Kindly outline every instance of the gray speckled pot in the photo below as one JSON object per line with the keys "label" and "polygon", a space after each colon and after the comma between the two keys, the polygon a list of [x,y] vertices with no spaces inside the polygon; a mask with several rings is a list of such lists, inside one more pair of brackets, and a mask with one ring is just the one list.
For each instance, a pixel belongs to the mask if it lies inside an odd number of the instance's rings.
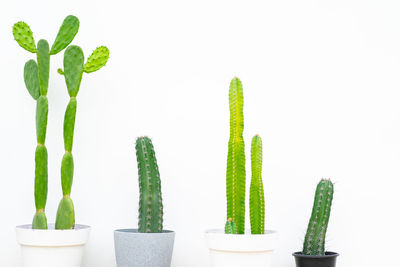
{"label": "gray speckled pot", "polygon": [[175,233],[172,231],[165,230],[161,233],[140,233],[135,229],[120,229],[114,231],[114,236],[115,252],[117,264],[118,267],[170,267],[173,249]]}

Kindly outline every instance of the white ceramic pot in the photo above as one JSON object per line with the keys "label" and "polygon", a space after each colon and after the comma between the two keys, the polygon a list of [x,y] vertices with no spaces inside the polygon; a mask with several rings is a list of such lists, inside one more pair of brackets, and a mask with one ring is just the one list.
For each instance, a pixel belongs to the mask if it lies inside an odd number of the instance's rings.
{"label": "white ceramic pot", "polygon": [[246,266],[253,267],[268,267],[272,266],[271,263],[272,256],[277,242],[277,231],[266,231],[266,233],[262,235],[252,235],[248,233],[241,235],[225,234],[223,230],[208,230],[205,234],[208,248],[209,248],[212,267],[242,267]]}
{"label": "white ceramic pot", "polygon": [[89,237],[90,227],[85,225],[76,225],[74,230],[54,230],[54,224],[50,224],[48,230],[31,229],[32,225],[22,225],[16,227],[17,241],[21,246],[22,258],[22,267],[80,267],[81,265],[84,251],[84,247]]}

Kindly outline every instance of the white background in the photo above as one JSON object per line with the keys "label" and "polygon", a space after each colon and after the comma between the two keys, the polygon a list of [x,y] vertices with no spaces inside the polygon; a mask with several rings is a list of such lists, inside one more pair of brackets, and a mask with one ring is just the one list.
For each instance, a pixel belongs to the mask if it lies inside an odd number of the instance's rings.
{"label": "white background", "polygon": [[[300,249],[311,210],[315,185],[321,177],[330,178],[335,182],[336,190],[328,233],[327,248],[340,253],[338,267],[361,266],[393,266],[398,258],[400,186],[400,2],[396,0],[321,0],[239,1],[232,0],[90,1],[2,1],[0,8],[1,77],[0,134],[1,183],[0,188],[0,266],[15,267],[20,263],[19,248],[15,240],[15,225],[31,222],[34,212],[33,187],[35,139],[35,103],[26,90],[23,81],[23,65],[33,56],[17,45],[11,34],[12,24],[22,19],[30,24],[36,41],[43,37],[52,44],[63,18],[70,13],[78,16],[81,22],[80,30],[73,43],[81,45],[87,57],[96,46],[107,45],[111,52],[109,63],[99,72],[84,76],[78,96],[78,109],[74,144],[75,174],[72,195],[75,205],[77,222],[91,225],[93,229],[85,258],[85,267],[114,267],[113,229],[137,226],[138,188],[134,143],[137,136],[148,135],[153,138],[161,173],[165,213],[165,228],[177,231],[172,267],[208,267],[208,255],[203,236],[204,229],[223,227],[225,220],[225,172],[229,128],[228,87],[231,78],[236,75],[243,81],[245,102],[244,110],[248,184],[250,180],[250,138],[257,133],[263,137],[264,151],[263,175],[266,199],[266,221],[268,228],[279,230],[280,239],[275,258],[276,266],[283,267],[295,266],[291,253]],[[51,59],[51,73],[48,97],[50,105],[47,141],[49,156],[49,189],[47,211],[48,221],[53,222],[61,195],[60,165],[63,152],[62,129],[64,109],[69,101],[64,81],[55,71],[62,66],[62,53]]]}

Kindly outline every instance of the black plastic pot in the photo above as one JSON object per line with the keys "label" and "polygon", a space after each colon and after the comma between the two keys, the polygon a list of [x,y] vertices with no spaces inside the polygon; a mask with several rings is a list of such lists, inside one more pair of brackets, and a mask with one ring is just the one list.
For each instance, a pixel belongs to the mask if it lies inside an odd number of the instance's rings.
{"label": "black plastic pot", "polygon": [[300,252],[296,252],[292,254],[295,258],[296,266],[299,267],[335,267],[336,265],[336,259],[339,254],[334,252],[326,252],[325,255],[320,256],[304,255]]}

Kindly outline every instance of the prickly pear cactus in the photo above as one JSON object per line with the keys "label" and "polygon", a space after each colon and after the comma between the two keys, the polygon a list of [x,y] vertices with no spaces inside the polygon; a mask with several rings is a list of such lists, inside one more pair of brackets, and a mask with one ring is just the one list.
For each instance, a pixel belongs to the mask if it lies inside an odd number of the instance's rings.
{"label": "prickly pear cactus", "polygon": [[226,175],[226,186],[227,208],[227,218],[232,218],[237,226],[238,234],[244,234],[245,224],[245,189],[246,183],[245,160],[245,148],[243,136],[244,121],[243,114],[243,90],[241,81],[236,77],[232,79],[230,85],[229,96],[230,118],[230,137],[228,145],[227,170]]}
{"label": "prickly pear cactus", "polygon": [[140,192],[139,215],[138,231],[142,233],[160,233],[163,229],[163,207],[161,191],[161,181],[153,145],[151,139],[147,137],[139,137],[136,141],[136,153],[138,165],[139,184]]}
{"label": "prickly pear cactus", "polygon": [[[74,206],[70,195],[73,181],[74,167],[74,163],[72,154],[73,140],[77,103],[76,97],[79,91],[84,69],[87,64],[91,64],[96,67],[95,72],[106,64],[107,60],[101,62],[101,66],[91,63],[92,55],[84,65],[84,55],[82,50],[79,46],[71,45],[66,50],[64,54],[64,70],[59,69],[58,72],[65,77],[66,84],[70,99],[65,112],[64,119],[64,145],[65,153],[62,159],[61,170],[61,177],[63,196],[58,207],[55,225],[56,229],[73,229],[75,225],[75,217]],[[101,58],[108,57],[109,51],[107,47],[103,47],[102,52],[94,51]],[[64,34],[71,36],[72,34]],[[55,48],[56,52],[59,48]]]}
{"label": "prickly pear cactus", "polygon": [[250,189],[250,210],[251,234],[264,234],[265,220],[265,208],[264,193],[262,177],[262,140],[260,136],[256,135],[252,138],[251,153],[251,159],[252,175]]}
{"label": "prickly pear cactus", "polygon": [[303,254],[308,255],[325,255],[325,238],[330,215],[332,200],[333,199],[334,187],[333,183],[327,179],[322,179],[317,186],[314,200],[314,204],[303,246]]}
{"label": "prickly pear cactus", "polygon": [[225,225],[225,234],[237,234],[237,227],[235,223],[232,219],[233,218],[228,218],[228,219]]}
{"label": "prickly pear cactus", "polygon": [[[20,46],[29,52],[37,54],[37,62],[34,60],[29,60],[24,67],[24,79],[27,90],[36,102],[36,124],[37,146],[35,153],[35,187],[34,191],[36,211],[32,224],[32,229],[47,229],[47,221],[45,213],[45,208],[47,199],[48,183],[48,156],[45,142],[47,126],[48,110],[48,102],[47,95],[49,79],[50,55],[55,54],[65,48],[72,40],[76,33],[72,37],[65,46],[58,46],[58,50],[54,53],[50,53],[49,49],[49,45],[47,41],[42,39],[35,45],[33,34],[28,24],[24,22],[16,22],[13,27],[13,34],[15,39]],[[63,31],[71,31],[70,26],[64,26],[66,20],[72,19],[79,22],[77,18],[73,16],[68,16],[64,22],[62,27]],[[60,42],[65,42],[65,38],[56,36]]]}

